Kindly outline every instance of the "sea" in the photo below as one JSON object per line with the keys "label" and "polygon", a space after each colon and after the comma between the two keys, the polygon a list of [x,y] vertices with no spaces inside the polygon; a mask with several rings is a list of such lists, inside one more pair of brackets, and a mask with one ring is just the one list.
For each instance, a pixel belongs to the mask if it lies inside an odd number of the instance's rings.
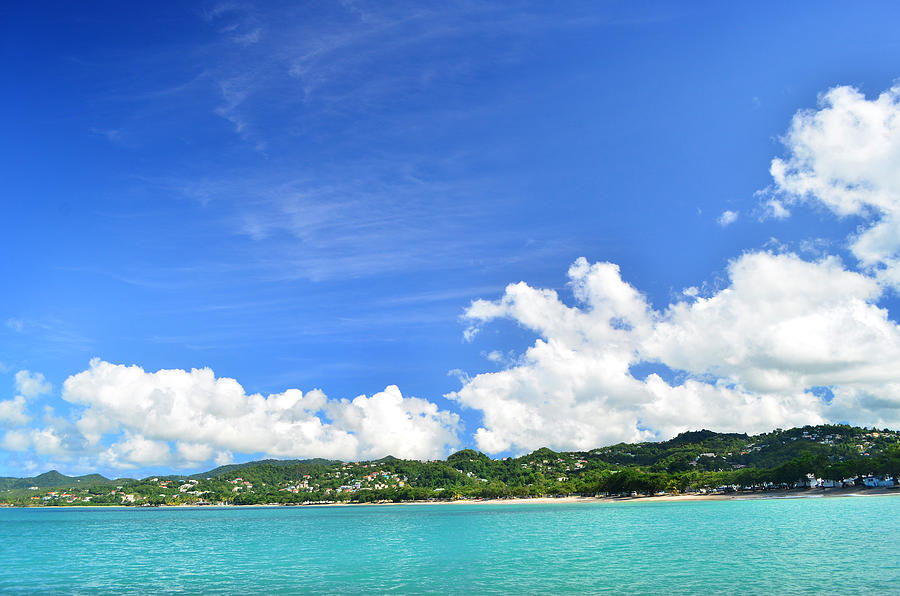
{"label": "sea", "polygon": [[0,509],[0,593],[27,594],[233,594],[356,594],[360,593],[437,594],[705,594],[859,594],[900,593],[900,498],[893,496],[866,497],[603,503],[425,504],[318,507],[132,508],[50,508]]}

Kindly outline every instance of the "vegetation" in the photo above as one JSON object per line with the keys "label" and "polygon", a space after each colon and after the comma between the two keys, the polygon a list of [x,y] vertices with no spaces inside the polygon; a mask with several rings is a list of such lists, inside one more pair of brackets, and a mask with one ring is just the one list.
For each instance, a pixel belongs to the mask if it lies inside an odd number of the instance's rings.
{"label": "vegetation", "polygon": [[584,495],[706,491],[763,490],[809,485],[809,478],[861,484],[869,476],[900,477],[900,432],[827,424],[753,435],[700,431],[683,433],[668,441],[613,445],[584,452],[554,452],[546,447],[517,458],[493,459],[470,448],[450,455],[446,460],[422,462],[389,457],[369,462],[344,462],[328,460],[268,460],[225,466],[196,475],[109,480],[97,474],[70,478],[54,471],[30,479],[0,478],[0,503],[11,505],[125,505],[144,506],[196,504],[292,504],[334,502],[395,502],[436,499],[525,497],[580,494]]}

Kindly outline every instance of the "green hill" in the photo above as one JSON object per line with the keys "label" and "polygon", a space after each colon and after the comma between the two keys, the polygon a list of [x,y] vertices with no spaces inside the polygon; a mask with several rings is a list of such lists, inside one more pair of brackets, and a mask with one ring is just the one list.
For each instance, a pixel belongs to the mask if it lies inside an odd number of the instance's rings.
{"label": "green hill", "polygon": [[244,463],[230,464],[215,468],[206,472],[194,474],[188,477],[192,479],[211,478],[215,478],[231,474],[250,467],[259,466],[286,467],[304,465],[331,465],[341,463],[337,460],[330,460],[319,458],[296,460],[285,460],[269,459],[253,461]]}
{"label": "green hill", "polygon": [[33,486],[40,488],[83,487],[87,487],[112,484],[114,481],[97,474],[91,474],[72,477],[64,475],[55,470],[52,470],[34,477],[24,478],[0,477],[0,489],[6,490],[15,489],[27,489]]}
{"label": "green hill", "polygon": [[143,504],[227,503],[240,504],[352,501],[403,501],[439,498],[525,496],[698,490],[726,486],[758,490],[792,486],[812,477],[861,483],[866,475],[900,477],[900,432],[841,425],[819,425],[752,435],[701,430],[682,433],[668,441],[617,444],[585,451],[559,452],[544,447],[518,457],[495,459],[469,448],[456,452],[443,461],[404,460],[389,456],[374,461],[346,462],[325,459],[283,460],[270,459],[227,465],[194,475],[110,480],[97,474],[70,478],[54,470],[32,478],[0,478],[0,501],[15,504]]}

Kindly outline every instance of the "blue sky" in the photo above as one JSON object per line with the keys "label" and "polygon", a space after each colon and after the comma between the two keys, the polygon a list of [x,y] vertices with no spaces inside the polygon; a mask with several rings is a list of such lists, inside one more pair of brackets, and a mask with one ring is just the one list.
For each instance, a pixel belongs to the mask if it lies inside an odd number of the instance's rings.
{"label": "blue sky", "polygon": [[[470,445],[499,457],[540,447],[585,448],[619,440],[663,439],[683,429],[756,430],[828,420],[880,425],[900,422],[900,382],[885,359],[897,350],[896,248],[891,242],[900,185],[889,172],[897,153],[895,81],[900,73],[896,6],[878,2],[850,11],[838,3],[759,4],[507,3],[154,3],[136,7],[112,3],[7,5],[2,10],[2,61],[10,85],[3,97],[3,290],[0,302],[0,475],[27,475],[55,467],[72,474],[96,470],[116,475],[185,470],[260,457],[438,457]],[[878,110],[884,130],[848,127],[826,116]],[[845,146],[877,152],[859,179]],[[881,237],[863,246],[856,239],[880,225]],[[805,352],[797,347],[823,329],[830,330]],[[786,176],[773,175],[773,158],[788,164]],[[773,320],[770,335],[752,335]],[[618,369],[616,379],[591,375]],[[827,181],[848,179],[837,191]]]}

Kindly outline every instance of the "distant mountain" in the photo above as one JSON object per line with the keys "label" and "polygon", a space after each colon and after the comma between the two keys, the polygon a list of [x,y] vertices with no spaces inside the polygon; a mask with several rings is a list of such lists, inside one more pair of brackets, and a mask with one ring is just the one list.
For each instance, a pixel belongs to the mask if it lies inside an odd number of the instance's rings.
{"label": "distant mountain", "polygon": [[0,477],[0,489],[26,489],[33,486],[40,488],[75,487],[86,487],[113,484],[115,481],[98,474],[91,474],[72,477],[64,475],[55,470],[47,472],[34,477],[24,478]]}

